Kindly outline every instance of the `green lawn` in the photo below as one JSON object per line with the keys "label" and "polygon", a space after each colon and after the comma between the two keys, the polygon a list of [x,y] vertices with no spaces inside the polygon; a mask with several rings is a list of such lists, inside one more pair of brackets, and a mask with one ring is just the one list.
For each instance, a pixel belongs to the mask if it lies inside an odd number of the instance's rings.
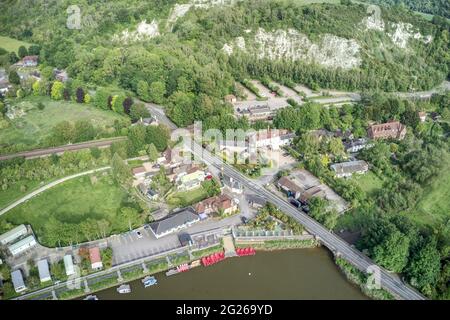
{"label": "green lawn", "polygon": [[116,218],[121,207],[134,205],[128,203],[128,194],[124,189],[116,185],[109,175],[105,176],[98,174],[96,183],[92,181],[90,176],[86,176],[65,182],[46,191],[13,209],[4,215],[0,217],[0,221],[4,219],[15,225],[24,223],[31,224],[41,243],[50,246],[56,245],[53,235],[59,232],[65,232],[66,229],[62,230],[54,230],[59,228],[59,223],[65,223],[65,228],[72,234],[78,233],[77,239],[70,238],[70,241],[78,242],[87,241],[86,237],[80,228],[80,224],[90,218],[96,221],[103,219],[109,222],[113,231],[117,231]]}
{"label": "green lawn", "polygon": [[4,36],[0,36],[0,48],[2,48],[8,51],[9,52],[15,51],[16,53],[18,52],[18,48],[23,45],[24,46],[27,48],[31,45],[30,44],[19,40]]}
{"label": "green lawn", "polygon": [[[58,123],[64,121],[69,121],[73,122],[80,119],[91,120],[94,126],[102,128],[106,130],[112,130],[112,126],[115,119],[119,119],[123,117],[112,111],[107,111],[96,108],[90,105],[80,104],[68,101],[54,101],[47,97],[37,97],[31,96],[22,100],[13,102],[12,105],[23,110],[25,115],[8,121],[10,126],[0,129],[0,145],[17,145],[19,150],[43,145],[52,128]],[[45,110],[39,110],[37,107],[38,102],[42,102],[45,106]]]}
{"label": "green lawn", "polygon": [[442,173],[434,182],[431,186],[427,187],[428,192],[425,192],[424,196],[420,200],[417,206],[417,209],[412,216],[413,219],[419,223],[427,225],[436,225],[445,221],[450,218],[450,170],[442,170]]}
{"label": "green lawn", "polygon": [[207,198],[207,194],[203,187],[200,187],[195,189],[187,191],[174,193],[174,194],[169,195],[167,199],[167,203],[173,207],[181,207],[190,206],[188,205],[194,204]]}
{"label": "green lawn", "polygon": [[[39,187],[39,182],[27,180],[24,180],[9,186],[7,190],[1,190],[0,195],[0,208],[4,208],[9,204],[17,200]],[[22,191],[21,189],[22,185],[27,188]]]}
{"label": "green lawn", "polygon": [[370,171],[365,174],[361,175],[353,175],[352,180],[356,182],[367,195],[373,195],[373,193],[379,190],[382,186],[382,180],[375,175],[372,171]]}

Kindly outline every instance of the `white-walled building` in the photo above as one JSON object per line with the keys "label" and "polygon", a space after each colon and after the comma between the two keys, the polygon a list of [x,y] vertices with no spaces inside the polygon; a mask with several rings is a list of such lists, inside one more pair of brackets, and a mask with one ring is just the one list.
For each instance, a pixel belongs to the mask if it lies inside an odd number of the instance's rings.
{"label": "white-walled building", "polygon": [[51,277],[49,269],[48,261],[45,259],[38,261],[37,265],[40,279],[41,283],[47,282],[52,280]]}
{"label": "white-walled building", "polygon": [[31,248],[38,244],[37,243],[33,235],[31,235],[9,246],[8,248],[11,254],[14,256],[18,255]]}
{"label": "white-walled building", "polygon": [[9,231],[5,233],[0,236],[0,243],[1,245],[5,245],[16,240],[17,239],[27,234],[27,230],[26,226],[22,224]]}
{"label": "white-walled building", "polygon": [[75,269],[74,267],[72,255],[69,254],[64,256],[64,264],[67,276],[70,276],[75,274]]}
{"label": "white-walled building", "polygon": [[18,293],[19,293],[26,290],[27,288],[25,285],[22,274],[21,270],[16,270],[11,273],[11,278],[14,288],[14,290]]}

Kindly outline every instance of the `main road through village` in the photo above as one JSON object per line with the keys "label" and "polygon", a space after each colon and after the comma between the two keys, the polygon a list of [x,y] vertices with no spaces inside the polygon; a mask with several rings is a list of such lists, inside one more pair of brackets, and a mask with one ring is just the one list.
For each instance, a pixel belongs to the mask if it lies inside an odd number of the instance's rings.
{"label": "main road through village", "polygon": [[[379,279],[381,287],[393,294],[397,299],[416,300],[423,300],[426,298],[411,287],[400,280],[397,276],[378,266],[369,258],[351,246],[331,231],[327,229],[310,217],[292,206],[284,199],[267,190],[263,187],[242,174],[233,167],[225,163],[219,158],[213,155],[196,142],[192,141],[185,144],[186,147],[192,151],[196,158],[222,171],[222,173],[241,183],[245,187],[276,205],[280,209],[295,219],[301,224],[323,244],[340,257],[348,261],[358,269],[365,273],[373,273],[375,282]],[[154,104],[146,103],[147,108],[160,122],[174,130],[178,127],[167,118],[162,107]]]}

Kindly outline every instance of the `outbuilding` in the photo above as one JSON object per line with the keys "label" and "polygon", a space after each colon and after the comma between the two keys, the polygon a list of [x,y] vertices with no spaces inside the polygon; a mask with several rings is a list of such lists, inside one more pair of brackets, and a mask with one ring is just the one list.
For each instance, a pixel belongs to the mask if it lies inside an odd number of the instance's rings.
{"label": "outbuilding", "polygon": [[75,272],[72,255],[69,254],[64,256],[64,264],[67,276],[71,276],[71,275],[75,274]]}
{"label": "outbuilding", "polygon": [[10,252],[13,256],[16,256],[33,247],[37,244],[37,243],[33,235],[31,235],[9,246],[8,248]]}
{"label": "outbuilding", "polygon": [[16,270],[11,273],[11,278],[14,288],[14,290],[18,293],[25,291],[27,288],[25,285],[22,274],[21,270]]}
{"label": "outbuilding", "polygon": [[47,282],[52,280],[51,277],[49,269],[48,261],[45,259],[38,261],[37,265],[40,279],[41,283]]}

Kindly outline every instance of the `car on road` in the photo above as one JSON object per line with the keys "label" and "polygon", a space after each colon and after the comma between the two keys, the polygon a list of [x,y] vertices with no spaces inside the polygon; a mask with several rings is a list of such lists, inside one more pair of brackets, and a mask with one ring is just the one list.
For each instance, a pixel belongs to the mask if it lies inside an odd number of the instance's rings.
{"label": "car on road", "polygon": [[143,237],[142,233],[140,231],[136,231],[136,234],[138,238],[139,239]]}
{"label": "car on road", "polygon": [[247,217],[243,216],[241,218],[242,223],[246,224],[250,221],[249,220]]}

